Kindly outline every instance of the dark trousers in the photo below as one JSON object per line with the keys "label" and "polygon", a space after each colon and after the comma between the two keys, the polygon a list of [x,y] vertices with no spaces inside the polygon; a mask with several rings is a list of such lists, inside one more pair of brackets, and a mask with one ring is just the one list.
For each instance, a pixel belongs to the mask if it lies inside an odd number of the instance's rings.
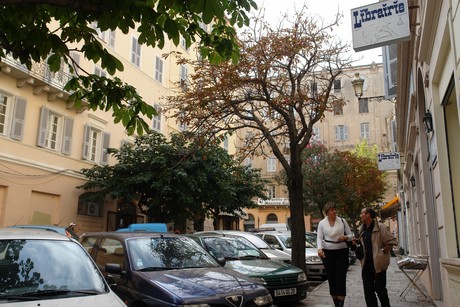
{"label": "dark trousers", "polygon": [[378,301],[377,303],[376,292],[382,307],[390,307],[388,292],[386,288],[386,270],[383,271],[375,275],[375,270],[373,264],[365,264],[362,270],[362,276],[363,284],[365,299],[367,307],[378,307]]}
{"label": "dark trousers", "polygon": [[348,252],[348,248],[344,249],[334,250],[324,250],[326,256],[323,260],[327,275],[330,291],[330,296],[346,296],[346,277],[349,264]]}

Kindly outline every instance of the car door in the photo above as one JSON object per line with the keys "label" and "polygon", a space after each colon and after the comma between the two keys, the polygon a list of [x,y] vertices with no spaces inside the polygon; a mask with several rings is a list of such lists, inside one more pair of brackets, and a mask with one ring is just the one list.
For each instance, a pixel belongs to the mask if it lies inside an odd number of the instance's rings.
{"label": "car door", "polygon": [[[126,252],[122,242],[116,239],[110,238],[102,238],[99,243],[96,252],[94,260],[103,274],[105,276],[115,292],[125,301],[130,295],[127,286],[128,283],[127,278],[127,267]],[[109,263],[119,264],[121,268],[122,274],[108,274],[105,270],[105,265]]]}

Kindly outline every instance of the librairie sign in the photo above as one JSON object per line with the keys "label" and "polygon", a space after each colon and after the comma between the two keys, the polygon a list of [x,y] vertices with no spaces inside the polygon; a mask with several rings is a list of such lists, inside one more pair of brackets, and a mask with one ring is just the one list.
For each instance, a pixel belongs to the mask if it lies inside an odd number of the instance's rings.
{"label": "librairie sign", "polygon": [[407,0],[390,0],[375,3],[352,9],[351,12],[353,48],[356,52],[396,43],[402,41],[410,40],[409,11]]}
{"label": "librairie sign", "polygon": [[400,156],[399,152],[389,152],[385,153],[378,153],[378,169],[381,170],[396,170],[400,169]]}

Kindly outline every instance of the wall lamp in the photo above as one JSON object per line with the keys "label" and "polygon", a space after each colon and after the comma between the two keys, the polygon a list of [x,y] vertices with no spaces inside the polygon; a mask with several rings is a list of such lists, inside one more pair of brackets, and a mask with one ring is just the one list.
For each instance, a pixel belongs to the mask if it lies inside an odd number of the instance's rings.
{"label": "wall lamp", "polygon": [[355,94],[356,97],[361,98],[363,95],[363,89],[364,79],[359,76],[359,72],[356,72],[355,74],[355,78],[352,79],[351,83],[353,86]]}
{"label": "wall lamp", "polygon": [[425,125],[426,132],[429,133],[433,131],[433,119],[431,114],[429,110],[427,110],[423,118],[423,121]]}
{"label": "wall lamp", "polygon": [[416,180],[414,175],[412,175],[409,180],[410,180],[412,187],[415,187],[416,183]]}

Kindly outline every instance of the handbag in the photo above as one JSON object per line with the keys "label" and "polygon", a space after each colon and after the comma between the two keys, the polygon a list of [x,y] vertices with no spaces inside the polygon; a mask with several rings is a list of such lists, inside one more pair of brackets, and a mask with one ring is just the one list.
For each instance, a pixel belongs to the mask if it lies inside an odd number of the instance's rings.
{"label": "handbag", "polygon": [[[346,243],[349,249],[353,251],[357,250],[356,249],[356,245],[352,243],[354,242],[350,241],[346,241]],[[344,226],[344,235],[348,235],[345,232],[345,224],[343,218],[341,218]]]}

